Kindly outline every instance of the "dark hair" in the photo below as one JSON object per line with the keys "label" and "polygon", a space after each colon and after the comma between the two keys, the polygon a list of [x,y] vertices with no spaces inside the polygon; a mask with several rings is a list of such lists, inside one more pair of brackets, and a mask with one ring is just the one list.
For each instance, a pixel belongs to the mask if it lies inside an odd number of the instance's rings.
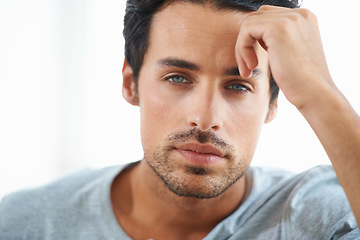
{"label": "dark hair", "polygon": [[[149,35],[152,19],[157,12],[164,6],[173,2],[180,1],[203,5],[206,3],[211,3],[214,8],[221,9],[225,9],[241,11],[255,11],[263,5],[267,5],[280,6],[290,8],[298,8],[300,4],[299,4],[298,0],[127,0],[126,11],[124,21],[124,29],[123,33],[125,40],[125,58],[133,70],[133,74],[136,87],[139,74],[146,53],[148,49],[149,41]],[[279,89],[271,74],[270,79],[270,105],[273,105],[274,100],[278,97]]]}

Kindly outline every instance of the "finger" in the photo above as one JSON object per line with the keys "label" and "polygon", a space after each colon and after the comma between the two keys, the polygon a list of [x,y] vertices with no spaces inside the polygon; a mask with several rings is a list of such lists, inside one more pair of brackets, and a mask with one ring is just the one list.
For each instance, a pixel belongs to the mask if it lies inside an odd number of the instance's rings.
{"label": "finger", "polygon": [[[240,75],[244,78],[249,78],[251,74],[252,71],[256,68],[258,64],[258,60],[254,46],[246,47],[242,47],[241,43],[239,40],[239,45],[235,48],[235,52],[237,61],[239,67]],[[256,41],[254,41],[255,45]]]}
{"label": "finger", "polygon": [[258,60],[256,52],[254,46],[250,46],[252,47],[243,48],[241,54],[242,57],[246,65],[249,70],[254,70],[258,65]]}
{"label": "finger", "polygon": [[[257,67],[258,63],[258,58],[256,52],[257,47],[259,47],[255,45],[259,44],[263,49],[267,51],[269,47],[273,43],[281,36],[278,26],[284,21],[284,17],[289,17],[288,15],[293,15],[294,13],[289,13],[289,11],[277,7],[269,6],[263,8],[257,12],[252,13],[247,16],[243,21],[241,25],[237,40],[235,52],[240,73],[241,77],[247,78],[250,76],[252,71]],[[284,12],[281,16],[277,13]]]}
{"label": "finger", "polygon": [[248,78],[250,77],[252,72],[258,65],[258,58],[255,49],[255,45],[258,41],[251,36],[252,35],[242,33],[242,28],[239,33],[235,50],[236,57],[239,68],[240,74],[243,78]]}
{"label": "finger", "polygon": [[246,79],[250,78],[252,74],[252,70],[248,68],[246,64],[240,55],[241,54],[236,54],[236,59],[239,70],[240,76],[245,79]]}

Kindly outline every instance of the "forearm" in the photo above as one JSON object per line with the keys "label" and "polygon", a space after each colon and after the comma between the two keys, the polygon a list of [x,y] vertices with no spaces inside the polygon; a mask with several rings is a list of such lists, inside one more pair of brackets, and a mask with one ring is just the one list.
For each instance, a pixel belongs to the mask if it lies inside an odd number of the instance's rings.
{"label": "forearm", "polygon": [[305,9],[288,10],[271,6],[262,6],[256,13],[250,14],[243,20],[238,37],[235,49],[235,54],[240,74],[246,79],[258,64],[257,52],[255,51],[257,41],[267,51],[271,72],[276,82],[288,100],[297,107],[312,127],[326,151],[332,163],[338,178],[345,191],[358,223],[360,224],[360,118],[345,98],[335,86],[330,76],[322,46],[316,18],[311,12]]}
{"label": "forearm", "polygon": [[340,183],[344,189],[358,223],[360,224],[360,140],[360,119],[358,115],[338,89],[328,86],[321,95],[314,99],[314,103],[298,108],[309,123],[318,137],[331,161]]}

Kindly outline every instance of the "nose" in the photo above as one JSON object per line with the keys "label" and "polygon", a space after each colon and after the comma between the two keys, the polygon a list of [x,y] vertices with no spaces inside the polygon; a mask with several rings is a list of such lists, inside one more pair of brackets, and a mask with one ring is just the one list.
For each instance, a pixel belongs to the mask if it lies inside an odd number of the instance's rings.
{"label": "nose", "polygon": [[190,127],[196,127],[200,129],[198,130],[204,131],[208,131],[210,130],[215,131],[219,130],[222,126],[223,122],[222,123],[223,113],[223,105],[221,99],[221,94],[212,89],[198,89],[198,91],[194,91],[192,95],[190,103],[188,109],[187,122]]}

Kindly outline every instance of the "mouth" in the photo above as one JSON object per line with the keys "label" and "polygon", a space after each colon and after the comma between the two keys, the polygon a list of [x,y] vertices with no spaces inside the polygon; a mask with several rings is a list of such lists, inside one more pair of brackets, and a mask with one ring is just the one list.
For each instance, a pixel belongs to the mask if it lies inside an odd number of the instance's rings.
{"label": "mouth", "polygon": [[217,148],[210,145],[199,144],[195,143],[188,143],[176,147],[175,150],[187,161],[193,165],[200,166],[210,166],[215,164],[221,161],[225,158],[226,154],[224,152]]}

